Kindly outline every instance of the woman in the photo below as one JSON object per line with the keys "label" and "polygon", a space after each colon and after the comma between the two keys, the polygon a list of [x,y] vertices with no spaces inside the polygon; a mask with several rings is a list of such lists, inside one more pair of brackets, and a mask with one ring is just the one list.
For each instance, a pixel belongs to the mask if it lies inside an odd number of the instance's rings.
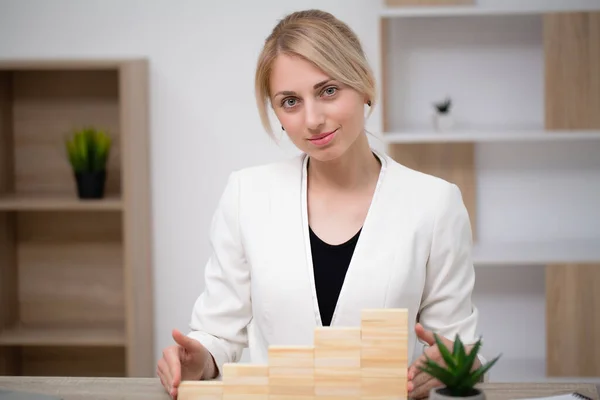
{"label": "woman", "polygon": [[[442,335],[449,346],[457,333],[466,343],[474,343],[478,312],[470,300],[475,278],[471,255],[470,222],[458,188],[446,181],[411,170],[370,148],[365,131],[365,111],[373,108],[376,96],[374,79],[356,35],[343,23],[323,11],[311,10],[290,14],[275,27],[259,57],[256,75],[256,94],[263,125],[271,133],[266,107],[271,106],[285,133],[303,154],[288,161],[244,169],[231,174],[212,222],[211,237],[213,252],[206,266],[206,287],[194,307],[188,336],[173,330],[175,345],[167,348],[158,364],[158,376],[174,398],[180,381],[218,378],[223,363],[239,361],[244,347],[249,347],[253,363],[266,363],[269,344],[312,344],[315,326],[358,326],[363,308],[408,308],[410,325],[409,350],[419,341],[427,345],[426,353],[433,359],[441,360],[432,332]],[[408,372],[408,388],[411,398],[422,398],[438,383],[415,367],[424,358],[420,348]]]}

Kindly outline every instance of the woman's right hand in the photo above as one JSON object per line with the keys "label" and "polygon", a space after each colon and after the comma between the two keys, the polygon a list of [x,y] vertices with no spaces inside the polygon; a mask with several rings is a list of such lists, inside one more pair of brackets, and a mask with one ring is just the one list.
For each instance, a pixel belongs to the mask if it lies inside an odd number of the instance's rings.
{"label": "woman's right hand", "polygon": [[171,333],[177,345],[170,346],[164,349],[162,358],[158,361],[157,368],[157,373],[162,384],[173,399],[177,398],[179,384],[185,380],[193,380],[210,379],[214,377],[216,369],[213,358],[209,351],[198,341],[184,335],[176,329]]}

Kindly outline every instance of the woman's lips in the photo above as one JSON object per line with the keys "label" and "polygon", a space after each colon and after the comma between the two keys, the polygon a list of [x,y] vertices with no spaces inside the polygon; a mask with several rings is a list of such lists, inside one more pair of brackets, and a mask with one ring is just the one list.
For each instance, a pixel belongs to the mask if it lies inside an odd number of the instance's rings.
{"label": "woman's lips", "polygon": [[326,145],[332,141],[338,129],[328,133],[321,134],[317,136],[314,138],[309,139],[310,142],[315,145],[320,146]]}

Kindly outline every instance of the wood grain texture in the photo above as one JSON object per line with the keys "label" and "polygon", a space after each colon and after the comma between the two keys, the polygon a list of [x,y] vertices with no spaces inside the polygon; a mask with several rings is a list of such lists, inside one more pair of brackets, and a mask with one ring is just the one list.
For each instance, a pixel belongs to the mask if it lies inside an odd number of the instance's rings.
{"label": "wood grain texture", "polygon": [[[158,378],[131,378],[75,377],[6,377],[0,376],[0,388],[60,396],[64,400],[167,400],[171,399],[162,386]],[[576,391],[595,400],[600,400],[597,388],[593,384],[577,383],[512,383],[486,383],[477,385],[485,391],[487,400],[504,400],[543,397],[575,392]]]}
{"label": "wood grain texture", "polygon": [[368,400],[404,400],[408,398],[407,389],[408,354],[408,309],[364,309],[361,313],[362,346],[361,351],[361,399]]}
{"label": "wood grain texture", "polygon": [[600,129],[600,12],[580,12],[578,13],[550,13],[543,16],[543,26],[545,62],[545,124],[548,129]]}
{"label": "wood grain texture", "polygon": [[547,301],[546,307],[547,331],[547,374],[551,376],[573,376],[600,377],[600,346],[597,342],[600,335],[600,318],[598,314],[600,307],[600,262],[596,264],[564,264],[548,265],[546,271],[546,279]]}
{"label": "wood grain texture", "polygon": [[[15,241],[16,233],[16,225],[14,213],[0,212],[0,335],[17,321],[19,312],[18,305],[18,294],[17,290],[19,282],[17,268]],[[0,375],[8,374],[16,374],[20,370],[19,357],[19,349],[7,347],[0,347]]]}
{"label": "wood grain texture", "polygon": [[340,399],[356,399],[360,398],[361,380],[361,327],[316,327],[314,339],[315,353],[315,372],[314,376],[315,398],[335,400]]}
{"label": "wood grain texture", "polygon": [[[71,367],[56,351],[65,349],[65,356],[74,357],[79,354],[87,360],[82,363],[81,373],[95,375],[154,377],[155,366],[153,357],[152,234],[148,122],[148,66],[146,60],[86,59],[0,61],[0,289],[10,282],[12,290],[2,290],[0,298],[11,314],[0,312],[0,373],[19,374],[31,371],[41,374],[69,373]],[[113,138],[104,200],[82,201],[77,198],[75,181],[65,150],[64,140],[71,130],[91,125],[106,129]],[[11,351],[15,357],[8,358],[6,348],[15,349],[23,343],[40,353]]]}
{"label": "wood grain texture", "polygon": [[275,346],[271,345],[268,350],[269,384],[269,400],[312,400],[314,397],[314,372],[315,368],[314,351],[314,346]]}
{"label": "wood grain texture", "polygon": [[149,121],[149,64],[145,61],[133,61],[122,65],[120,72],[119,91],[121,98],[120,107],[123,152],[122,152],[124,219],[124,255],[125,299],[128,347],[127,368],[130,377],[147,377],[154,376],[155,367],[153,355],[154,349],[153,265],[152,251],[153,247],[152,196],[151,187]]}
{"label": "wood grain texture", "polygon": [[[600,129],[600,12],[583,13],[553,13],[544,15],[543,23],[546,85],[545,104],[545,128],[549,130],[563,130],[574,129],[583,130]],[[600,377],[600,343],[597,339],[600,335],[600,295],[594,293],[600,283],[600,259],[598,263],[584,264],[562,264],[548,265],[546,269],[546,315],[547,375],[552,376],[587,376]]]}
{"label": "wood grain texture", "polygon": [[70,347],[79,346],[100,347],[125,346],[124,328],[73,328],[69,327],[59,328],[49,328],[35,327],[27,328],[20,326],[15,326],[0,331],[0,345],[5,346],[27,346],[31,347],[38,346],[59,346]]}
{"label": "wood grain texture", "polygon": [[111,347],[107,348],[93,347],[70,347],[52,346],[50,347],[23,347],[22,352],[22,364],[21,373],[26,376],[86,377],[125,377],[125,353],[122,347]]}
{"label": "wood grain texture", "polygon": [[92,125],[98,128],[107,129],[113,138],[113,144],[108,164],[106,191],[108,195],[121,193],[120,155],[119,98],[116,71],[17,71],[12,73],[13,79],[13,124],[15,157],[15,192],[37,194],[68,194],[74,196],[76,192],[76,186],[64,147],[64,140],[73,130]]}
{"label": "wood grain texture", "polygon": [[268,400],[269,396],[269,369],[268,365],[229,363],[223,364],[223,400]]}
{"label": "wood grain texture", "polygon": [[96,200],[88,199],[85,201],[81,201],[73,195],[64,195],[66,194],[52,195],[44,194],[43,196],[39,196],[28,194],[21,194],[9,193],[0,195],[0,211],[122,211],[123,205],[119,195],[107,195],[105,198]]}
{"label": "wood grain texture", "polygon": [[178,400],[222,400],[223,396],[223,382],[211,380],[212,381],[182,381],[178,389]]}
{"label": "wood grain texture", "polygon": [[[15,322],[18,317],[18,296],[17,292],[18,280],[15,242],[16,236],[16,225],[14,213],[0,212],[0,332]],[[12,139],[12,107],[11,103],[12,93],[12,81],[10,73],[2,72],[0,76],[0,194],[14,191],[14,177],[13,168],[14,164]],[[20,368],[18,361],[18,349],[4,347],[0,347],[0,374],[15,374]]]}
{"label": "wood grain texture", "polygon": [[10,193],[14,191],[14,155],[13,132],[12,99],[13,93],[12,74],[9,72],[0,72],[0,194]]}
{"label": "wood grain texture", "polygon": [[119,214],[52,212],[27,212],[18,214],[18,231],[17,258],[19,274],[19,323],[26,327],[78,328],[83,327],[124,328],[124,296],[122,264],[121,219]]}
{"label": "wood grain texture", "polygon": [[468,5],[475,5],[475,0],[385,0],[385,5],[389,7],[398,7],[421,6],[445,6]]}
{"label": "wood grain texture", "polygon": [[457,185],[460,190],[470,218],[473,240],[476,241],[477,233],[476,174],[475,169],[475,145],[471,143],[428,143],[424,144],[396,144],[390,145],[389,152],[391,157],[401,164],[413,169],[441,178]]}

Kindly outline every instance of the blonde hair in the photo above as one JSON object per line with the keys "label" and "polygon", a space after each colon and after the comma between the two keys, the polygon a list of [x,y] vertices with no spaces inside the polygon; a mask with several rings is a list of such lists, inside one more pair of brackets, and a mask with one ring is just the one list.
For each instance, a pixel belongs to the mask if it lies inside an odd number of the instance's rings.
{"label": "blonde hair", "polygon": [[372,112],[376,97],[375,80],[373,73],[367,61],[359,40],[354,32],[343,22],[326,12],[312,9],[292,13],[288,15],[279,22],[267,38],[258,60],[255,76],[255,95],[263,128],[273,137],[267,111],[267,103],[270,98],[270,75],[274,61],[279,54],[298,56],[312,63],[331,77],[365,95],[370,102]]}

